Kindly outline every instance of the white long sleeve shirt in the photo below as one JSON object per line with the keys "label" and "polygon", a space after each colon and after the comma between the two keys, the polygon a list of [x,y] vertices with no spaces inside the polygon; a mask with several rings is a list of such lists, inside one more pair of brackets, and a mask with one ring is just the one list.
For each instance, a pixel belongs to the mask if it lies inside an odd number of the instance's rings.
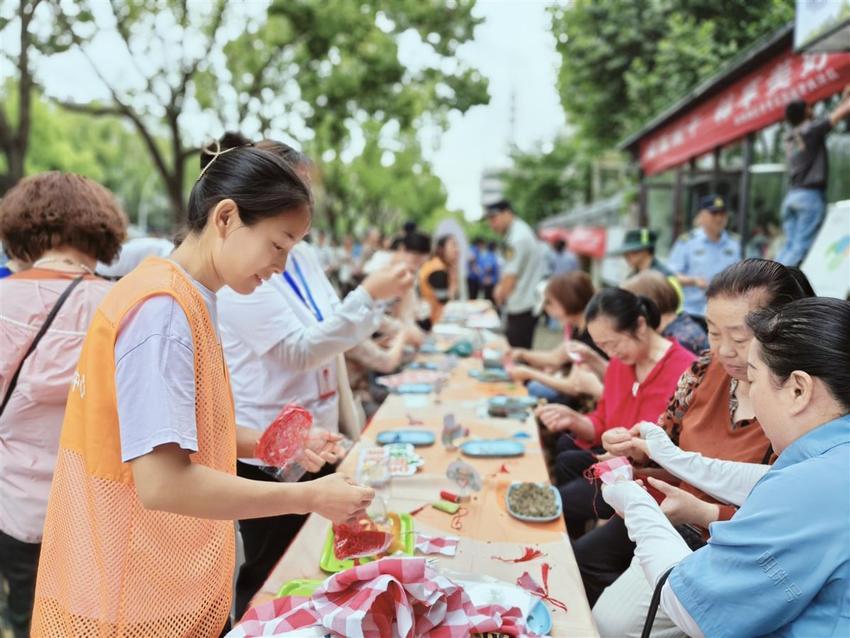
{"label": "white long sleeve shirt", "polygon": [[[362,287],[357,287],[341,303],[309,245],[301,243],[293,249],[286,267],[300,289],[304,284],[295,274],[293,265],[297,262],[322,316],[321,322],[310,305],[302,301],[282,275],[274,276],[249,295],[240,295],[228,288],[220,290],[218,308],[223,348],[230,372],[238,425],[264,430],[286,403],[298,403],[313,413],[314,425],[334,432],[338,431],[339,409],[338,405],[336,357],[371,335],[382,322],[383,310]],[[306,290],[300,292],[306,299]]]}

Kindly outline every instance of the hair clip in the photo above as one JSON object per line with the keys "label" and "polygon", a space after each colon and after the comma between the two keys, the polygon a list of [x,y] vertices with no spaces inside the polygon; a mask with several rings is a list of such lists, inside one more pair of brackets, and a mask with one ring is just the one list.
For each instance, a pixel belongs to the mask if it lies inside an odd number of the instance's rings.
{"label": "hair clip", "polygon": [[203,152],[211,153],[212,157],[208,163],[203,167],[195,181],[197,183],[218,157],[231,151],[248,146],[253,146],[253,144],[249,142],[249,143],[224,149],[222,150],[219,140],[215,139],[213,142],[215,146],[215,150],[211,151],[210,144],[202,149]]}

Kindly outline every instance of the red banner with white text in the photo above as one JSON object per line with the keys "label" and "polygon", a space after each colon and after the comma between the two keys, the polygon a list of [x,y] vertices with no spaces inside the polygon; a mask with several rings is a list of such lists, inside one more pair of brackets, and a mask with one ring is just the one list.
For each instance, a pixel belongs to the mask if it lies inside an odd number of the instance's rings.
{"label": "red banner with white text", "polygon": [[768,62],[741,78],[721,92],[653,132],[639,142],[639,162],[645,174],[651,175],[683,163],[689,160],[783,119],[786,104],[797,97],[812,103],[839,92],[850,82],[850,53],[794,55],[790,50],[785,54]]}

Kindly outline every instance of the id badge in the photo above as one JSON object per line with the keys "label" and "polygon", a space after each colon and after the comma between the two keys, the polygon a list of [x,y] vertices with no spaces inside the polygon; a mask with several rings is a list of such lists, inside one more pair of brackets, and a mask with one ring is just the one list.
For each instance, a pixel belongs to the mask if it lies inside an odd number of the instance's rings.
{"label": "id badge", "polygon": [[337,383],[335,371],[331,365],[320,367],[317,374],[318,378],[319,400],[326,400],[336,395],[337,391]]}

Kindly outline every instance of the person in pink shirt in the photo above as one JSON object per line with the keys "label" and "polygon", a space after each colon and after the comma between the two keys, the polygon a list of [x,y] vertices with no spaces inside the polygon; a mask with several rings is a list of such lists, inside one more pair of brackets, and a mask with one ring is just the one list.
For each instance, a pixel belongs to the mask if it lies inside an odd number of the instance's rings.
{"label": "person in pink shirt", "polygon": [[[126,231],[126,216],[108,190],[88,178],[68,173],[50,172],[23,179],[0,200],[0,237],[9,256],[33,265],[0,281],[0,411],[0,577],[9,584],[8,605],[15,638],[28,635],[42,531],[67,396],[72,385],[81,382],[73,378],[82,343],[92,316],[111,284],[93,274],[98,260],[109,264],[119,253]],[[48,326],[52,309],[58,308]],[[35,337],[48,324],[38,341]]]}
{"label": "person in pink shirt", "polygon": [[591,300],[585,312],[587,328],[594,342],[610,359],[603,381],[604,389],[594,411],[585,415],[563,405],[546,405],[536,409],[536,414],[549,431],[566,433],[558,439],[555,477],[564,505],[564,514],[571,537],[576,538],[583,533],[588,522],[599,516],[609,516],[613,513],[592,485],[582,476],[585,470],[602,458],[601,437],[604,432],[614,427],[629,427],[643,420],[655,421],[665,409],[677,386],[679,378],[695,359],[694,355],[673,339],[667,339],[656,333],[660,320],[659,310],[651,300],[619,288],[611,288],[598,292]]}

